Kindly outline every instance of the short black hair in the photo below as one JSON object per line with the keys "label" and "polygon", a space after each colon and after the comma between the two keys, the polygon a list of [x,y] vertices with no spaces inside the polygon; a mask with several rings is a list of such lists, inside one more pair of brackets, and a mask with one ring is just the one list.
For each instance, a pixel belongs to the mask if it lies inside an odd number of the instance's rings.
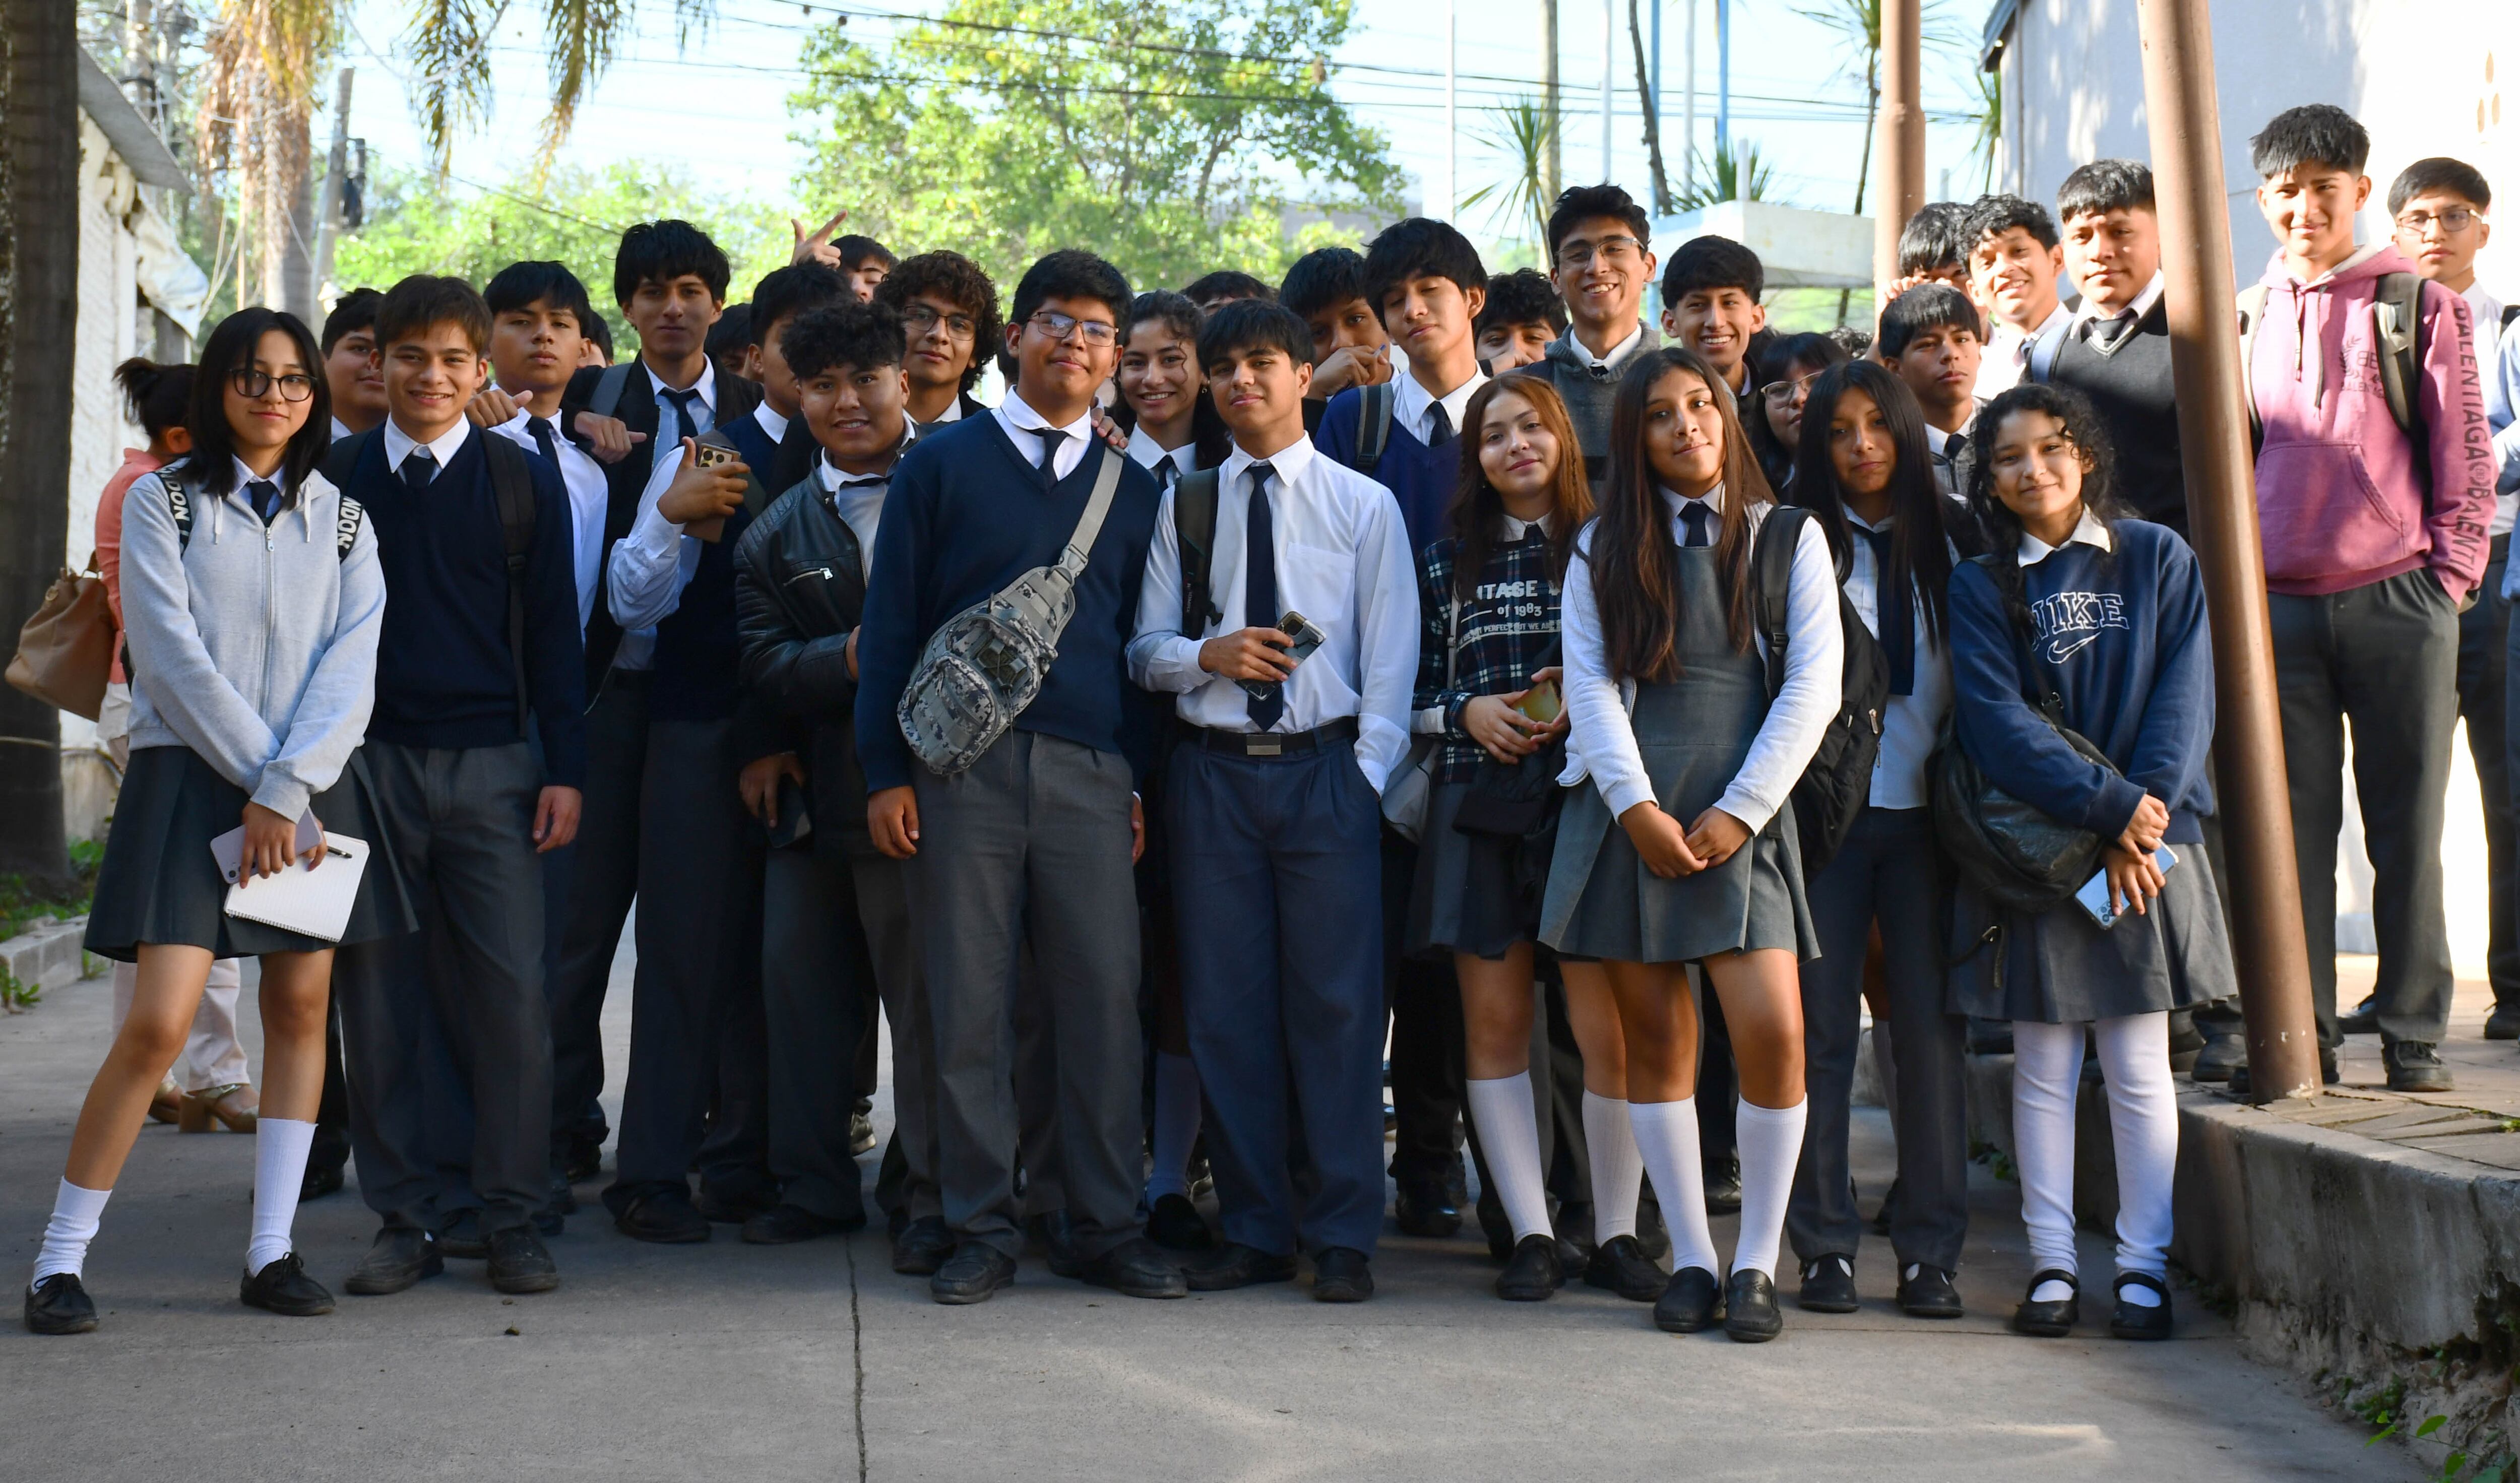
{"label": "short black hair", "polygon": [[1568,187],[1558,195],[1549,214],[1546,229],[1550,261],[1554,261],[1559,243],[1583,221],[1598,219],[1616,219],[1628,227],[1641,245],[1650,245],[1650,219],[1644,208],[1622,188],[1612,184],[1603,184]]}
{"label": "short black hair", "polygon": [[185,363],[161,364],[136,357],[123,361],[113,371],[113,380],[122,394],[132,420],[154,443],[168,428],[181,426],[187,417],[196,368]]}
{"label": "short black hair", "polygon": [[880,262],[888,271],[896,264],[896,256],[878,240],[863,235],[849,234],[836,239],[832,245],[840,259],[843,269],[853,272],[871,259]]}
{"label": "short black hair", "polygon": [[1084,299],[1102,303],[1110,308],[1115,324],[1126,324],[1133,296],[1128,282],[1118,268],[1092,251],[1072,248],[1053,251],[1031,265],[1019,281],[1013,294],[1012,324],[1027,323],[1048,298]]}
{"label": "short black hair", "polygon": [[1963,232],[1963,254],[1971,253],[1986,238],[1999,237],[2016,227],[2025,231],[2044,247],[2055,248],[2061,240],[2054,219],[2043,204],[2009,194],[1983,195],[1970,204]]}
{"label": "short black hair", "polygon": [[338,299],[323,325],[320,349],[328,357],[341,339],[354,333],[374,330],[378,307],[384,295],[374,288],[362,287],[344,293]]}
{"label": "short black hair", "polygon": [[746,344],[766,344],[774,327],[804,312],[853,295],[842,273],[817,261],[783,266],[765,275],[755,286],[744,330]]}
{"label": "short black hair", "polygon": [[1963,237],[1968,207],[1958,201],[1930,202],[1919,207],[1903,225],[1898,244],[1900,275],[1907,278],[1937,271],[1962,268],[1965,261],[1967,244]]}
{"label": "short black hair", "polygon": [[1365,257],[1350,247],[1327,247],[1302,255],[1289,267],[1279,288],[1276,301],[1302,318],[1336,308],[1352,299],[1365,299]]}
{"label": "short black hair", "polygon": [[1263,347],[1281,349],[1297,365],[1310,365],[1313,352],[1311,332],[1301,317],[1285,304],[1246,298],[1220,305],[1201,325],[1196,352],[1202,372],[1208,370],[1234,354]]}
{"label": "short black hair", "polygon": [[2277,113],[2250,142],[2251,164],[2263,180],[2282,175],[2306,163],[2325,164],[2358,176],[2362,173],[2369,155],[2369,134],[2350,113],[2330,104],[2308,104]]}
{"label": "short black hair", "polygon": [[1493,327],[1547,323],[1554,334],[1563,335],[1568,322],[1564,305],[1552,281],[1538,269],[1524,268],[1489,278],[1486,303],[1473,329],[1481,335]]}
{"label": "short black hair", "polygon": [[2104,214],[2114,210],[2156,210],[2154,176],[2148,165],[2136,159],[2110,158],[2092,161],[2073,170],[2058,187],[2056,217],[2059,222],[2070,222],[2074,217],[2087,213]]}
{"label": "short black hair", "polygon": [[2491,207],[2491,188],[2484,175],[2473,166],[2449,157],[2430,157],[2408,164],[2393,181],[2388,194],[2388,209],[2394,218],[2410,200],[2437,192],[2459,196],[2480,210]]}
{"label": "short black hair", "polygon": [[1140,323],[1160,322],[1180,337],[1195,342],[1205,316],[1189,294],[1158,290],[1140,293],[1133,302],[1127,320],[1121,326],[1121,343],[1125,346],[1133,327]]}
{"label": "short black hair", "polygon": [[1244,298],[1254,298],[1275,301],[1279,294],[1266,282],[1249,273],[1238,270],[1220,270],[1200,276],[1180,291],[1187,297],[1197,303]]}
{"label": "short black hair", "polygon": [[962,307],[974,321],[974,350],[963,379],[963,390],[968,391],[983,377],[991,354],[1003,347],[1004,337],[996,288],[992,279],[976,262],[958,252],[940,249],[916,254],[895,264],[876,289],[875,301],[905,314],[911,298],[929,293]]}
{"label": "short black hair", "polygon": [[623,233],[616,254],[613,275],[615,303],[628,305],[642,282],[669,283],[688,274],[700,277],[718,302],[725,301],[733,270],[725,253],[705,233],[686,220],[664,219],[635,224]]}
{"label": "short black hair", "polygon": [[1721,236],[1701,235],[1677,247],[1665,269],[1661,285],[1662,302],[1667,309],[1691,292],[1732,288],[1740,290],[1756,300],[1764,292],[1764,267],[1756,253],[1741,243]]}
{"label": "short black hair", "polygon": [[587,337],[597,345],[608,365],[614,355],[614,344],[609,321],[598,313],[582,327]]}
{"label": "short black hair", "polygon": [[403,279],[384,293],[378,307],[374,332],[380,351],[404,340],[424,334],[436,325],[451,323],[463,330],[475,352],[485,352],[491,329],[491,313],[479,293],[466,281],[458,277],[414,274]]}
{"label": "short black hair", "polygon": [[[285,447],[280,473],[283,490],[295,489],[318,469],[332,439],[330,392],[317,340],[300,320],[286,311],[256,306],[239,310],[219,322],[202,345],[185,423],[194,442],[191,460],[194,471],[214,497],[223,497],[235,489],[234,435],[226,416],[224,394],[233,372],[250,367],[262,336],[276,330],[291,337],[313,384],[305,422]],[[460,280],[408,278],[383,297],[390,307],[394,293],[415,283],[453,283],[472,292]]]}
{"label": "short black hair", "polygon": [[730,356],[740,357],[748,345],[754,342],[750,331],[752,312],[748,303],[727,305],[704,335],[703,349],[710,360],[716,362]]}
{"label": "short black hair", "polygon": [[1418,277],[1438,277],[1454,282],[1464,293],[1486,288],[1487,276],[1475,247],[1458,229],[1446,222],[1423,217],[1410,217],[1390,225],[1375,237],[1366,252],[1364,280],[1368,303],[1379,313],[1383,298],[1391,290]]}
{"label": "short black hair", "polygon": [[846,297],[805,309],[781,330],[779,346],[792,373],[802,382],[834,367],[853,367],[862,370],[900,365],[906,358],[906,335],[900,318],[890,306]]}
{"label": "short black hair", "polygon": [[547,260],[526,260],[513,263],[496,274],[485,286],[481,294],[492,316],[527,308],[537,303],[571,313],[582,333],[598,318],[583,283],[562,263]]}
{"label": "short black hair", "polygon": [[1933,282],[1907,289],[1886,306],[1880,318],[1876,346],[1882,358],[1894,360],[1901,355],[1917,335],[1930,328],[1967,329],[1982,341],[1987,334],[1982,316],[1967,295],[1949,284]]}

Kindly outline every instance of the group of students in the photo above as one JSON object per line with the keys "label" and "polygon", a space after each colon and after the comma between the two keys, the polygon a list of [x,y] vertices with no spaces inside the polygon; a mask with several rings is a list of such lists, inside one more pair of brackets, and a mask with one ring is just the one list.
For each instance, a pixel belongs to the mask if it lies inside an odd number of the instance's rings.
{"label": "group of students", "polygon": [[[1849,1105],[1866,1002],[1898,1137],[1898,1180],[1880,1205],[1908,1315],[1954,1318],[1967,1200],[1962,1067],[1971,1019],[2009,1031],[2018,1168],[2036,1270],[2013,1326],[2056,1336],[2078,1324],[2073,1110],[2088,1040],[2107,1085],[2120,1191],[2112,1334],[2166,1335],[2178,1037],[2233,996],[2211,831],[2212,667],[2203,594],[2184,531],[2148,171],[2102,160],[2066,181],[2057,213],[2005,196],[1919,214],[1919,258],[1871,338],[1771,334],[1756,254],[1712,237],[1655,258],[1646,213],[1616,185],[1570,188],[1547,220],[1548,271],[1490,275],[1458,230],[1423,218],[1302,258],[1276,289],[1238,272],[1144,294],[1090,251],[1053,251],[999,294],[967,258],[815,240],[754,289],[739,353],[723,340],[729,264],[697,229],[665,220],[624,234],[612,292],[641,348],[616,365],[581,284],[560,263],[516,263],[483,288],[426,276],[341,301],[319,340],[286,313],[247,309],[211,332],[180,418],[141,411],[165,464],[130,481],[118,530],[132,755],[87,934],[90,950],[137,966],[130,1011],[84,1108],[24,1307],[37,1332],[93,1328],[85,1247],[216,960],[260,955],[267,1053],[245,1302],[291,1315],[332,1308],[288,1239],[327,1095],[327,987],[338,1008],[341,1117],[381,1232],[345,1285],[392,1293],[470,1256],[503,1293],[554,1287],[553,1234],[607,1142],[598,1020],[619,932],[638,903],[631,1050],[608,1213],[639,1240],[790,1242],[859,1228],[877,1003],[890,1033],[896,1129],[875,1185],[900,1271],[951,1305],[986,1301],[1038,1243],[1056,1274],[1150,1299],[1292,1280],[1307,1256],[1318,1300],[1368,1299],[1390,1174],[1404,1233],[1458,1230],[1465,1126],[1501,1297],[1543,1300],[1574,1277],[1644,1304],[1662,1329],[1774,1338],[1779,1244],[1790,1241],[1806,1310],[1857,1308]],[[2255,142],[2280,249],[2251,332],[2272,589],[2356,665],[2396,621],[2451,631],[2483,567],[2486,498],[2459,439],[2469,313],[2428,285],[2409,399],[2435,436],[2385,448],[2357,287],[2403,260],[2351,246],[2362,133],[2332,109],[2281,114]],[[2021,908],[1948,859],[1930,807],[1937,769],[1958,754],[2009,798],[2094,839],[2104,903]],[[208,841],[242,823],[244,878],[294,867],[307,815],[372,851],[338,945],[229,917]],[[2361,459],[2385,494],[2423,478],[2420,520],[2320,512]],[[2389,1000],[2393,1079],[2440,1035]],[[1833,804],[1813,783],[1849,744],[1870,764]],[[972,397],[993,353],[1007,382],[995,407]],[[1203,1157],[1221,1230],[1192,1200]],[[1708,1218],[1741,1215],[1729,1264]]]}

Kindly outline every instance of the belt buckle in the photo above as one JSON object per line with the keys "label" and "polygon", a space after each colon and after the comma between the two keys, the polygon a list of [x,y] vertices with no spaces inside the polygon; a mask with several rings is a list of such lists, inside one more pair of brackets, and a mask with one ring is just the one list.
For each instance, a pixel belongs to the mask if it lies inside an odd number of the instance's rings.
{"label": "belt buckle", "polygon": [[1245,755],[1253,757],[1276,757],[1282,755],[1282,741],[1276,734],[1254,733],[1245,744]]}

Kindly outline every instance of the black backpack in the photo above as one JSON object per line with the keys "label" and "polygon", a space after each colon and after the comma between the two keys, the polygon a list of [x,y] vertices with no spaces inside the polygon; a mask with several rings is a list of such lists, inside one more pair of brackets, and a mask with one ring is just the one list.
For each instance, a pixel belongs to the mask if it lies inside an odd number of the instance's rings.
{"label": "black backpack", "polygon": [[[1838,851],[1868,801],[1889,693],[1889,669],[1883,652],[1841,587],[1837,594],[1844,648],[1841,700],[1808,765],[1791,791],[1805,880],[1814,877]],[[1767,641],[1767,680],[1772,699],[1780,689],[1786,672],[1788,597],[1794,554],[1810,510],[1778,505],[1771,510],[1758,535],[1752,562],[1760,628]]]}

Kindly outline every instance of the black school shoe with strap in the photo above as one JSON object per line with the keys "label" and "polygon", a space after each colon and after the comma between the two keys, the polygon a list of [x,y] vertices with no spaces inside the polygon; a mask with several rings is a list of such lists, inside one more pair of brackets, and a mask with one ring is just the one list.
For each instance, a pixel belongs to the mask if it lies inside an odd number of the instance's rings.
{"label": "black school shoe with strap", "polygon": [[292,1250],[255,1272],[248,1272],[242,1279],[240,1296],[244,1304],[283,1316],[299,1317],[321,1316],[334,1312],[336,1299],[330,1291],[304,1272],[299,1255]]}
{"label": "black school shoe with strap", "polygon": [[[2133,1340],[2159,1340],[2169,1338],[2173,1328],[2173,1312],[2169,1290],[2162,1281],[2148,1274],[2138,1272],[2120,1272],[2112,1284],[2118,1300],[2108,1327],[2112,1337]],[[2131,1286],[2151,1291],[2160,1300],[2154,1306],[2128,1301],[2126,1294]]]}
{"label": "black school shoe with strap", "polygon": [[77,1274],[56,1273],[29,1287],[25,1292],[23,1320],[27,1330],[38,1335],[66,1335],[94,1331],[100,1325],[95,1305]]}
{"label": "black school shoe with strap", "polygon": [[1727,1315],[1723,1286],[1712,1271],[1692,1265],[1673,1272],[1651,1312],[1654,1326],[1671,1333],[1695,1333],[1723,1321]]}
{"label": "black school shoe with strap", "polygon": [[1854,1278],[1852,1258],[1841,1254],[1825,1254],[1803,1264],[1797,1306],[1807,1311],[1831,1314],[1850,1314],[1859,1311],[1860,1301]]}
{"label": "black school shoe with strap", "polygon": [[[2060,1338],[2068,1336],[2079,1321],[2079,1281],[2075,1275],[2059,1269],[2044,1269],[2031,1276],[2023,1300],[2010,1320],[2010,1326],[2015,1332],[2034,1337]],[[2072,1289],[2067,1297],[2057,1300],[2039,1300],[2034,1296],[2040,1287],[2050,1281],[2062,1282]]]}
{"label": "black school shoe with strap", "polygon": [[1737,1343],[1764,1343],[1777,1337],[1783,1327],[1773,1279],[1766,1273],[1753,1268],[1734,1271],[1727,1281],[1725,1333]]}
{"label": "black school shoe with strap", "polygon": [[1935,1320],[1957,1319],[1964,1316],[1964,1306],[1956,1286],[1953,1274],[1927,1264],[1911,1264],[1905,1269],[1897,1290],[1896,1301],[1902,1312],[1909,1317]]}

